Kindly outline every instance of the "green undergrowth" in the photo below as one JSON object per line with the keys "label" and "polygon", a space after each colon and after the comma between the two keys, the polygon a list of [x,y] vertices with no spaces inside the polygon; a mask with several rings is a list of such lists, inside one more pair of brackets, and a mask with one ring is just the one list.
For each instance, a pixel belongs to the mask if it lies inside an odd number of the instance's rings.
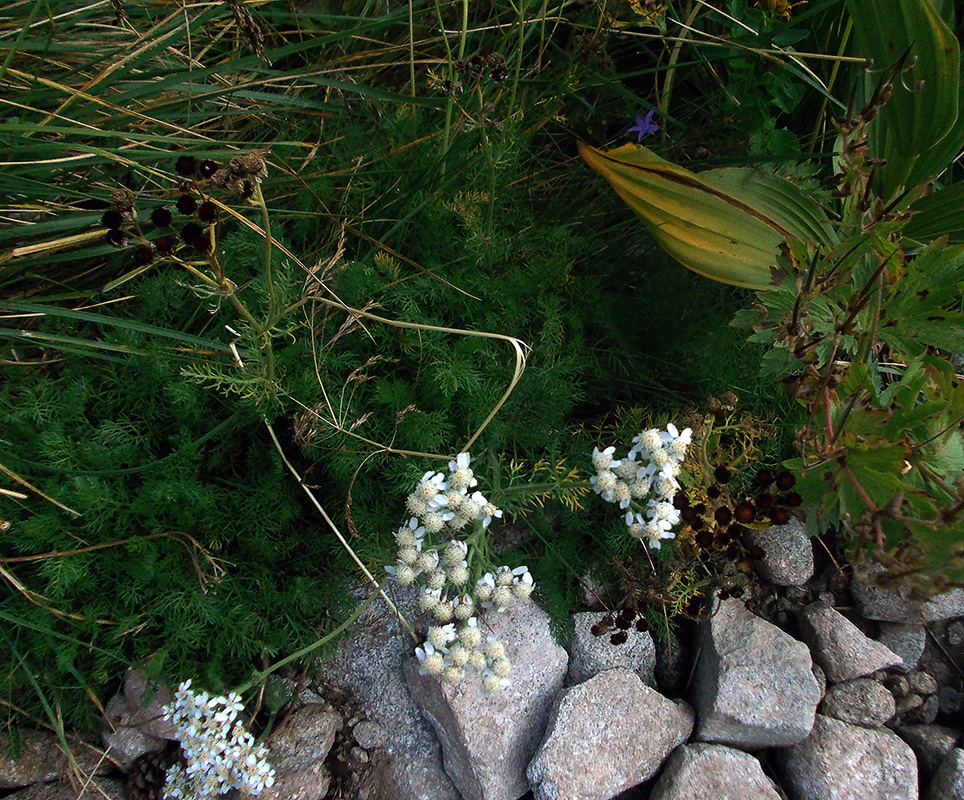
{"label": "green undergrowth", "polygon": [[[783,170],[826,145],[825,130],[791,126],[789,113],[831,102],[807,77],[775,68],[761,85],[746,70],[761,55],[704,45],[734,25],[695,6],[644,16],[630,4],[516,2],[315,4],[103,4],[58,13],[39,0],[9,4],[0,14],[0,82],[8,112],[0,125],[0,188],[9,201],[0,230],[2,480],[0,556],[4,662],[0,693],[8,728],[24,720],[90,731],[127,665],[145,665],[168,682],[193,677],[215,691],[237,686],[346,619],[345,583],[361,573],[283,463],[270,432],[363,564],[380,579],[393,559],[393,536],[415,481],[469,445],[481,489],[508,514],[493,541],[507,564],[528,564],[558,631],[578,604],[578,578],[592,566],[614,570],[613,515],[573,488],[589,477],[592,447],[629,441],[637,428],[701,414],[707,397],[735,391],[746,414],[786,421],[760,456],[775,465],[793,440],[793,403],[758,376],[763,350],[728,325],[749,295],[688,273],[666,257],[576,157],[575,141],[624,142],[634,115],[659,107],[659,147],[697,163],[733,152],[773,158]],[[762,28],[747,47],[805,41],[814,49],[838,46],[839,2],[813,4],[792,21],[737,3],[729,11]],[[178,157],[220,165],[254,151],[266,162],[257,197],[215,186],[198,171],[178,175]],[[210,254],[179,242],[170,256],[152,249],[199,217],[174,210],[182,196],[219,202]],[[124,245],[111,246],[103,220],[119,187],[131,190],[137,212],[123,222]],[[684,46],[661,35],[683,19],[703,33]],[[526,367],[494,417],[488,418],[516,377],[518,351]],[[159,207],[174,212],[171,229],[150,220]],[[262,230],[267,217],[274,242],[267,257]]]}

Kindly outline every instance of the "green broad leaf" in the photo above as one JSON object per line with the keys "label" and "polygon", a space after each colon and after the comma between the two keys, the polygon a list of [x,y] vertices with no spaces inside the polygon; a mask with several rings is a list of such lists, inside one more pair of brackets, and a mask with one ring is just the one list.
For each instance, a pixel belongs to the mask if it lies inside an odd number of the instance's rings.
{"label": "green broad leaf", "polygon": [[964,316],[961,312],[947,310],[949,306],[957,301],[959,284],[964,278],[964,246],[945,247],[940,241],[932,243],[923,249],[918,257],[907,264],[907,272],[896,285],[882,311],[877,331],[878,337],[906,358],[913,358],[924,353],[927,346],[933,346],[951,352],[964,352]]}
{"label": "green broad leaf", "polygon": [[947,236],[950,243],[955,244],[964,243],[964,182],[959,182],[917,200],[907,209],[914,215],[904,228],[904,236],[920,242],[927,242],[942,236]]}
{"label": "green broad leaf", "polygon": [[878,508],[886,506],[905,486],[901,473],[905,458],[905,451],[902,445],[879,440],[873,441],[864,441],[845,433],[841,439],[846,445],[846,466],[850,474],[841,465],[836,476],[837,486],[837,500],[842,518],[855,521],[869,508],[863,496],[864,492]]}
{"label": "green broad leaf", "polygon": [[853,21],[857,53],[873,60],[874,69],[866,74],[864,80],[864,100],[868,100],[886,71],[905,53],[910,53],[904,71],[893,79],[893,95],[870,125],[869,143],[872,154],[886,162],[880,172],[884,185],[882,195],[889,198],[903,188],[911,188],[936,178],[957,155],[964,144],[964,122],[958,112],[963,104],[959,42],[929,0],[846,0]]}
{"label": "green broad leaf", "polygon": [[602,175],[641,220],[663,249],[687,268],[718,281],[753,289],[771,288],[772,270],[778,263],[780,246],[788,239],[832,238],[832,232],[819,206],[788,181],[756,170],[734,168],[695,174],[660,157],[647,148],[632,143],[604,152],[579,142],[579,152],[588,165]]}

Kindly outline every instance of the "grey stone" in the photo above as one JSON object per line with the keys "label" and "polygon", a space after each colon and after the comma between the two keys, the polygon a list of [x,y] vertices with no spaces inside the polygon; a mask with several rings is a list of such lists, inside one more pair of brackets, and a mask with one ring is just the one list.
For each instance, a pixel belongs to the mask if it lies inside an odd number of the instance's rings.
{"label": "grey stone", "polygon": [[643,684],[635,672],[616,667],[564,691],[554,705],[544,740],[526,771],[536,800],[605,800],[653,776],[672,750],[688,738],[693,726],[693,713],[684,703],[671,701]]}
{"label": "grey stone", "polygon": [[770,527],[764,530],[749,530],[746,536],[749,546],[760,546],[764,551],[764,557],[755,563],[756,570],[761,577],[777,585],[784,586],[802,586],[813,576],[814,568],[813,548],[803,523],[794,517],[788,524]]}
{"label": "grey stone", "polygon": [[955,620],[949,624],[946,632],[947,644],[953,649],[959,648],[964,642],[964,621],[960,620]]}
{"label": "grey stone", "polygon": [[818,714],[813,730],[806,740],[791,747],[775,751],[774,758],[781,768],[784,778],[784,785],[791,797],[826,800],[918,800],[918,772],[916,759],[911,748],[895,734],[886,729],[869,729],[855,726]]}
{"label": "grey stone", "polygon": [[95,778],[84,781],[83,785],[77,786],[68,781],[57,781],[50,783],[34,785],[27,789],[10,796],[14,800],[127,800],[128,796],[124,781],[105,778]]}
{"label": "grey stone", "polygon": [[964,617],[964,589],[957,588],[933,598],[924,604],[923,609],[924,618],[927,623]]}
{"label": "grey stone", "polygon": [[954,748],[937,770],[925,795],[926,800],[964,800],[964,749]]}
{"label": "grey stone", "polygon": [[758,760],[747,753],[720,745],[696,743],[679,746],[670,757],[652,791],[649,800],[692,800],[697,797],[715,800],[719,798],[739,798],[743,800],[780,800],[781,796],[770,779],[765,775]]}
{"label": "grey stone", "polygon": [[908,671],[915,668],[923,653],[926,643],[926,630],[922,623],[913,624],[881,622],[878,641],[889,649],[902,659],[903,664],[893,667],[899,671]]}
{"label": "grey stone", "polygon": [[918,724],[927,725],[933,723],[936,719],[939,712],[940,703],[936,695],[932,695],[922,698],[922,702],[915,708],[907,712],[900,714],[900,720],[902,724]]}
{"label": "grey stone", "polygon": [[693,703],[698,719],[696,739],[748,749],[786,746],[803,740],[810,733],[820,696],[820,689],[811,669],[811,657],[806,647],[773,625],[750,613],[740,600],[728,599],[719,603],[718,611],[701,628],[699,636],[701,650],[693,686]]}
{"label": "grey stone", "polygon": [[635,671],[645,684],[655,688],[654,674],[656,658],[655,645],[649,632],[639,632],[632,626],[626,631],[627,639],[624,643],[617,645],[612,644],[608,635],[597,637],[592,634],[591,627],[605,617],[607,613],[585,612],[573,615],[574,630],[569,649],[570,657],[566,684],[573,685],[582,682],[604,670],[619,667]]}
{"label": "grey stone", "polygon": [[815,602],[803,609],[799,617],[800,629],[804,639],[809,645],[814,658],[824,670],[830,682],[841,682],[868,675],[878,670],[902,663],[900,658],[885,646],[864,635],[857,627],[838,612],[820,602]]}
{"label": "grey stone", "polygon": [[828,689],[820,709],[820,713],[844,722],[865,727],[880,727],[896,714],[896,704],[893,696],[880,682],[867,678],[859,678],[854,680],[836,684]]}
{"label": "grey stone", "polygon": [[[376,779],[370,786],[369,800],[462,800],[443,767],[440,745],[432,729],[415,704],[403,679],[403,665],[413,656],[415,644],[399,623],[394,613],[381,599],[374,601],[350,633],[342,639],[330,661],[316,661],[322,680],[351,693],[365,717],[384,726],[388,734],[384,754],[375,768]],[[415,593],[399,591],[395,601],[406,619],[416,619]]]}
{"label": "grey stone", "polygon": [[939,703],[939,712],[946,714],[954,714],[959,713],[964,705],[964,694],[959,690],[952,687],[942,687],[939,691],[937,695]]}
{"label": "grey stone", "polygon": [[173,699],[172,693],[167,687],[150,680],[142,669],[129,669],[125,675],[123,693],[132,718],[126,723],[129,727],[137,727],[146,735],[169,740],[177,740],[177,733],[173,722],[165,717],[164,707],[170,705]]}
{"label": "grey stone", "polygon": [[916,670],[907,673],[908,686],[911,691],[921,695],[928,695],[935,694],[938,690],[938,684],[935,678],[925,671]]}
{"label": "grey stone", "polygon": [[887,570],[877,562],[870,562],[855,572],[851,585],[851,592],[862,616],[867,619],[908,624],[919,624],[924,620],[921,604],[904,597],[896,591],[876,585],[874,580]]}
{"label": "grey stone", "polygon": [[145,754],[163,751],[168,745],[168,740],[149,735],[135,723],[136,712],[132,713],[128,702],[123,694],[117,694],[109,700],[105,707],[104,717],[109,727],[101,732],[101,740],[106,749],[108,759],[125,773],[130,772],[137,758]]}
{"label": "grey stone", "polygon": [[490,697],[480,697],[481,678],[478,674],[466,675],[457,685],[442,683],[437,677],[420,674],[414,657],[405,664],[405,675],[414,700],[435,731],[441,743],[446,771],[465,800],[493,800],[520,796],[527,791],[526,769],[545,730],[551,707],[564,681],[568,659],[566,652],[551,636],[548,616],[532,602],[519,602],[502,613],[489,613],[480,623],[501,640],[512,665],[511,684]]}
{"label": "grey stone", "polygon": [[917,757],[919,766],[924,777],[928,778],[934,775],[939,766],[955,747],[959,738],[958,732],[944,726],[927,724],[928,725],[909,725],[896,728],[895,732],[912,747]]}
{"label": "grey stone", "polygon": [[386,742],[388,734],[385,728],[378,723],[367,720],[363,720],[355,725],[352,730],[352,734],[357,744],[366,750],[371,750],[380,747]]}
{"label": "grey stone", "polygon": [[[47,731],[23,731],[21,738],[22,747],[17,757],[13,758],[9,738],[0,734],[0,789],[12,789],[34,784],[54,781],[68,770],[68,763],[57,736]],[[105,759],[103,753],[85,744],[71,741],[69,745],[74,762],[84,775],[103,774],[114,769]]]}
{"label": "grey stone", "polygon": [[[328,707],[320,704],[311,704],[299,709],[282,725],[273,731],[266,743],[269,750],[268,762],[275,768],[275,784],[265,789],[257,796],[260,800],[323,800],[329,788],[330,776],[324,762],[343,723],[339,715]],[[239,793],[238,800],[248,800],[255,797],[246,790]]]}

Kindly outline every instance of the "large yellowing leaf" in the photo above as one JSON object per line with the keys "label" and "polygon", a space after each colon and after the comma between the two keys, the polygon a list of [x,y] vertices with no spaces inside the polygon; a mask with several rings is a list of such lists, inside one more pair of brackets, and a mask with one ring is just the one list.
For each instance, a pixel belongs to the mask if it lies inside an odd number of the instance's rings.
{"label": "large yellowing leaf", "polygon": [[605,152],[579,142],[579,152],[583,159],[606,179],[641,220],[663,249],[686,267],[713,280],[753,289],[770,288],[771,270],[777,263],[779,245],[789,238],[827,242],[833,241],[833,231],[818,205],[785,179],[755,170],[730,168],[695,174],[660,157],[647,148],[632,143]]}

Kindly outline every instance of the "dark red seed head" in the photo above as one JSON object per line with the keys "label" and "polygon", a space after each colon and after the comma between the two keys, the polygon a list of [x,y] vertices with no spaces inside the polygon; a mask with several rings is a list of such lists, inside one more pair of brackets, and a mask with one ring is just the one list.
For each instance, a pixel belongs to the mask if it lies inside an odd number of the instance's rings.
{"label": "dark red seed head", "polygon": [[694,538],[695,542],[703,549],[707,549],[712,546],[714,539],[713,533],[708,530],[702,530],[697,533]]}
{"label": "dark red seed head", "polygon": [[200,225],[192,222],[185,225],[181,228],[180,234],[181,238],[185,243],[193,245],[195,242],[203,237],[203,230]]}
{"label": "dark red seed head", "polygon": [[185,155],[178,158],[175,164],[175,170],[177,174],[185,177],[189,177],[194,175],[197,169],[197,163],[195,158],[190,156]]}
{"label": "dark red seed head", "polygon": [[610,638],[611,644],[616,646],[624,644],[628,640],[628,636],[627,631],[621,630],[612,634]]}
{"label": "dark red seed head", "polygon": [[692,524],[700,517],[692,507],[688,507],[681,510],[680,514],[681,520],[687,524]]}
{"label": "dark red seed head", "polygon": [[766,555],[765,549],[759,546],[755,546],[751,548],[749,554],[750,558],[758,561],[764,559]]}
{"label": "dark red seed head", "polygon": [[205,201],[198,207],[198,216],[201,221],[208,224],[211,224],[217,221],[219,214],[219,210],[216,204],[211,201]]}
{"label": "dark red seed head", "polygon": [[699,503],[693,507],[697,515],[702,515],[706,513],[707,508],[704,503]]}
{"label": "dark red seed head", "polygon": [[127,236],[121,229],[109,229],[106,236],[108,242],[115,247],[121,247],[125,245],[127,241]]}
{"label": "dark red seed head", "polygon": [[210,159],[207,159],[201,162],[200,169],[201,175],[205,178],[209,178],[219,169],[217,162]]}
{"label": "dark red seed head", "polygon": [[635,623],[635,627],[638,632],[645,632],[649,630],[649,624],[647,619],[643,617],[639,617]]}
{"label": "dark red seed head", "polygon": [[689,501],[687,496],[682,492],[678,492],[673,499],[673,506],[678,510],[682,510],[689,507]]}
{"label": "dark red seed head", "polygon": [[731,544],[726,547],[725,553],[726,557],[734,561],[739,560],[742,554],[740,547],[735,544]]}
{"label": "dark red seed head", "polygon": [[802,496],[797,492],[788,492],[783,499],[783,501],[787,506],[794,507],[799,507],[802,503]]}
{"label": "dark red seed head", "polygon": [[725,484],[729,482],[732,476],[731,475],[730,470],[723,466],[717,466],[714,471],[714,476],[717,482],[721,484]]}
{"label": "dark red seed head", "polygon": [[752,504],[747,501],[743,501],[734,508],[734,517],[741,523],[746,524],[752,522],[755,517],[755,510]]}
{"label": "dark red seed head", "polygon": [[768,492],[755,497],[755,502],[757,510],[763,512],[770,508],[773,504],[773,497]]}
{"label": "dark red seed head", "polygon": [[190,215],[194,213],[197,208],[197,202],[193,197],[187,194],[183,194],[178,200],[176,205],[179,212],[184,215]]}
{"label": "dark red seed head", "polygon": [[171,225],[172,215],[168,209],[164,208],[155,208],[151,214],[151,219],[154,225],[158,227],[168,227]]}
{"label": "dark red seed head", "polygon": [[721,491],[719,487],[715,485],[708,487],[707,492],[708,497],[715,499],[719,498],[721,494]]}
{"label": "dark red seed head", "polygon": [[155,240],[154,243],[155,247],[160,254],[170,254],[176,245],[177,241],[175,237],[171,236],[162,236]]}
{"label": "dark red seed head", "polygon": [[789,523],[791,516],[789,510],[786,508],[781,506],[777,506],[772,508],[769,515],[773,524],[778,525],[784,525]]}
{"label": "dark red seed head", "polygon": [[714,513],[714,518],[719,525],[727,525],[732,521],[733,515],[732,511],[727,506],[720,506]]}
{"label": "dark red seed head", "polygon": [[786,491],[792,488],[795,484],[796,479],[794,475],[788,471],[783,471],[776,477],[776,485],[780,491]]}
{"label": "dark red seed head", "polygon": [[773,475],[768,469],[762,469],[756,474],[754,481],[758,486],[765,487],[770,485],[773,481]]}
{"label": "dark red seed head", "polygon": [[123,223],[123,216],[121,212],[114,209],[112,209],[107,211],[102,215],[101,222],[103,226],[109,229],[119,229]]}
{"label": "dark red seed head", "polygon": [[149,244],[136,247],[133,252],[133,256],[135,263],[142,266],[147,265],[153,262],[155,257],[155,247]]}

